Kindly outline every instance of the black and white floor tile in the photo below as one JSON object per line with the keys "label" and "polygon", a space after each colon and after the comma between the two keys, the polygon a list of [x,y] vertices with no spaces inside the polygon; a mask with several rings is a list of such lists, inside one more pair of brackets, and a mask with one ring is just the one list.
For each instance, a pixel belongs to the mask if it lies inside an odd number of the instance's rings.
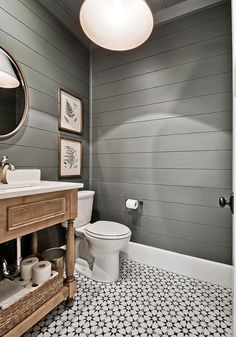
{"label": "black and white floor tile", "polygon": [[24,337],[47,337],[66,336],[95,337],[99,336],[110,337],[130,337],[134,336],[147,337],[171,336],[182,337],[203,337],[207,336],[220,337],[231,337],[232,319],[231,315],[232,307],[232,293],[229,289],[176,274],[127,260],[121,259],[121,275],[120,280],[112,284],[98,283],[80,275],[76,275],[78,287],[73,308],[65,308],[64,304],[60,305],[30,330]]}

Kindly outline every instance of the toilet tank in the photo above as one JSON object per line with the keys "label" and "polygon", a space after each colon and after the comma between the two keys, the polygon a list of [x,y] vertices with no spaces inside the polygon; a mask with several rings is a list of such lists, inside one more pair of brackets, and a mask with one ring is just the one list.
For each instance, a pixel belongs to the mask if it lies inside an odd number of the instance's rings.
{"label": "toilet tank", "polygon": [[93,201],[95,192],[93,191],[92,191],[83,190],[78,192],[78,216],[75,220],[74,225],[74,227],[80,227],[90,223],[91,219],[93,205]]}

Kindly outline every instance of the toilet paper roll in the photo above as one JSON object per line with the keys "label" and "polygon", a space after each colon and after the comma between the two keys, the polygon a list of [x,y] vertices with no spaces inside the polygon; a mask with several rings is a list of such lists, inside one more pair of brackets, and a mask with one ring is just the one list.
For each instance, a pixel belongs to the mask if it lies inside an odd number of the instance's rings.
{"label": "toilet paper roll", "polygon": [[40,261],[33,266],[32,271],[32,280],[33,284],[39,285],[42,284],[50,279],[51,275],[51,263],[48,261]]}
{"label": "toilet paper roll", "polygon": [[128,199],[126,201],[126,207],[129,209],[137,209],[139,205],[139,204],[138,200]]}
{"label": "toilet paper roll", "polygon": [[25,259],[24,259],[21,264],[21,279],[25,281],[28,281],[32,279],[32,269],[33,265],[34,265],[39,261],[38,258],[34,257],[33,257]]}
{"label": "toilet paper roll", "polygon": [[[30,289],[31,292],[35,290],[42,285],[37,285],[32,282],[34,281],[30,281],[30,283],[29,281],[25,287],[26,288]],[[58,274],[58,272],[53,270],[51,271],[51,275],[50,279],[51,279],[57,276]]]}

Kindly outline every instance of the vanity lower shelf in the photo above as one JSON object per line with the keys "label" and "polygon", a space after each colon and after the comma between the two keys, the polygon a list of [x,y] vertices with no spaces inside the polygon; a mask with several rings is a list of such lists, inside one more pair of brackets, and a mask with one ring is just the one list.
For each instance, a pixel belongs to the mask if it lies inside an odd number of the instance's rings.
{"label": "vanity lower shelf", "polygon": [[[0,243],[6,242],[28,234],[32,234],[32,254],[37,254],[37,231],[65,221],[68,221],[66,240],[66,256],[65,260],[66,272],[66,277],[63,281],[62,275],[60,287],[37,308],[32,307],[33,312],[29,310],[27,317],[23,317],[21,321],[17,320],[11,330],[7,329],[0,331],[0,336],[9,337],[19,337],[29,329],[42,318],[64,300],[68,303],[72,302],[76,289],[76,282],[73,275],[74,271],[74,230],[73,221],[77,216],[77,192],[78,188],[82,188],[83,184],[69,183],[62,183],[52,182],[50,188],[50,182],[41,188],[33,190],[31,189],[6,193],[5,199],[1,193],[0,198]],[[45,193],[45,189],[50,192]]]}
{"label": "vanity lower shelf", "polygon": [[42,306],[46,305],[47,301],[51,299],[51,297],[55,295],[61,291],[63,287],[63,276],[60,274],[54,271],[50,280],[38,287],[33,289],[29,289],[22,287],[22,290],[26,290],[25,296],[14,303],[10,305],[4,309],[0,309],[0,336],[2,336],[12,329],[21,322],[25,320],[31,313],[35,311]]}
{"label": "vanity lower shelf", "polygon": [[[12,329],[10,331],[3,335],[3,337],[19,337],[32,327],[35,324],[58,305],[62,302],[68,298],[69,294],[68,287],[64,286],[61,290],[48,300],[45,304],[41,306],[35,311],[31,314],[28,317],[18,324]],[[74,291],[77,290],[75,286]]]}

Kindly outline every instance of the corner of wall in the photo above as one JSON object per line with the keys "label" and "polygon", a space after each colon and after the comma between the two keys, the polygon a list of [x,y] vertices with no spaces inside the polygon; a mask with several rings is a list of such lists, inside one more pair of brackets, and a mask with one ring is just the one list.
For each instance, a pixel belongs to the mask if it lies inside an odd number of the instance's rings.
{"label": "corner of wall", "polygon": [[93,125],[92,120],[93,105],[92,94],[93,85],[92,80],[92,58],[93,54],[92,53],[92,49],[90,49],[89,58],[89,189],[92,189],[92,133],[93,135],[92,129]]}

